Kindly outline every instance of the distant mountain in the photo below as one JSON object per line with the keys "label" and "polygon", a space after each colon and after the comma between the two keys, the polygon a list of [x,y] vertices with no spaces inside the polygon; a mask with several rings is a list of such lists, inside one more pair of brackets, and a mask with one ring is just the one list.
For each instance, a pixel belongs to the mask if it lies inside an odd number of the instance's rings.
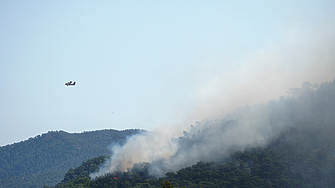
{"label": "distant mountain", "polygon": [[62,180],[66,171],[70,168],[77,168],[83,161],[103,155],[107,156],[112,154],[108,149],[109,144],[116,143],[122,145],[126,142],[126,138],[139,133],[145,132],[144,130],[134,129],[120,131],[116,130],[103,130],[79,133],[69,133],[62,131],[52,131],[18,143],[0,147],[0,187],[17,187],[22,188],[27,187],[31,188],[36,187],[43,187],[43,185],[51,186],[54,185]]}

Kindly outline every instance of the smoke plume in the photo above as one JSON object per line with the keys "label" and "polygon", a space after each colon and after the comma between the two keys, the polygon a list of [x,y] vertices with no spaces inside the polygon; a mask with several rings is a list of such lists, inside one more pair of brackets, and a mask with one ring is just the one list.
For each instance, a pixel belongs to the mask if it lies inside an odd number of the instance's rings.
{"label": "smoke plume", "polygon": [[[176,171],[184,167],[194,164],[199,161],[208,161],[217,159],[227,155],[232,151],[242,149],[248,146],[264,146],[271,138],[297,122],[308,121],[327,124],[335,123],[335,85],[334,81],[326,82],[322,81],[332,80],[335,74],[335,31],[333,21],[317,24],[312,28],[293,23],[282,44],[277,46],[270,45],[265,48],[247,52],[238,59],[224,64],[239,64],[238,68],[233,69],[223,66],[213,67],[217,71],[212,74],[205,73],[209,68],[204,65],[198,73],[196,92],[191,96],[193,103],[184,108],[176,108],[177,117],[181,117],[177,123],[166,126],[159,126],[156,130],[140,135],[136,135],[129,138],[126,144],[122,146],[116,145],[110,146],[113,154],[106,163],[102,165],[98,172],[91,174],[91,179],[99,176],[117,171],[126,171],[133,167],[135,163],[150,162],[149,173],[153,176],[159,177],[170,171]],[[190,125],[189,129],[184,127]]]}
{"label": "smoke plume", "polygon": [[[160,177],[169,171],[176,171],[180,169],[194,164],[199,161],[209,161],[219,159],[227,155],[233,151],[240,150],[246,147],[255,146],[264,146],[272,138],[298,122],[313,122],[314,124],[333,125],[335,122],[335,80],[329,82],[325,82],[319,85],[306,82],[299,88],[295,88],[290,90],[291,95],[265,103],[237,108],[233,113],[227,114],[225,118],[213,120],[205,120],[192,125],[190,131],[184,131],[184,136],[178,138],[170,139],[161,132],[151,132],[130,137],[125,145],[121,147],[117,145],[112,146],[113,155],[108,162],[101,167],[99,172],[91,174],[92,178],[117,171],[126,171],[131,168],[135,163],[144,162],[150,162],[149,173],[152,176]],[[300,94],[293,93],[293,91]]]}

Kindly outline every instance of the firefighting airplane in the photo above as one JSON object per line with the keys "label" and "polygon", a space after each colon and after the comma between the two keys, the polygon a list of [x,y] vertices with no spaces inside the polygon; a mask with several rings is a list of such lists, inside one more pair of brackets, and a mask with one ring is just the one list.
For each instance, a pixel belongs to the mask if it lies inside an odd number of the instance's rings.
{"label": "firefighting airplane", "polygon": [[65,83],[66,86],[75,86],[76,82],[68,81],[70,82]]}

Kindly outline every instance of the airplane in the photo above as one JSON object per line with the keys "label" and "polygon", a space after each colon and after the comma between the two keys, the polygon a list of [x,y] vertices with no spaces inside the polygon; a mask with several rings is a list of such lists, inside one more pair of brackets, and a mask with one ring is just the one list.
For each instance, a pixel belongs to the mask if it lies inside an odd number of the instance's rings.
{"label": "airplane", "polygon": [[70,86],[68,85],[73,86],[77,83],[75,82],[72,83],[72,81],[70,81],[64,84],[67,86]]}

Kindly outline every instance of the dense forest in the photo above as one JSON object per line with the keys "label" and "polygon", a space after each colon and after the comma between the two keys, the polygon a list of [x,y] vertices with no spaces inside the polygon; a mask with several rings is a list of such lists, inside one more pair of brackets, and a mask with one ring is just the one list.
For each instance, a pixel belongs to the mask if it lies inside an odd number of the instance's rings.
{"label": "dense forest", "polygon": [[[156,178],[148,175],[149,163],[139,163],[127,172],[118,172],[106,175],[95,180],[90,179],[88,174],[98,169],[97,165],[104,161],[104,157],[96,158],[88,161],[81,166],[75,169],[70,169],[66,174],[63,181],[55,186],[55,188],[86,187],[98,188],[107,187],[161,187],[161,183],[167,181],[176,187],[185,186],[190,188],[194,187],[216,187],[220,188],[225,187],[261,187],[268,188],[299,187],[303,188],[310,187],[335,187],[335,160],[334,156],[335,152],[335,125],[331,126],[320,124],[316,125],[309,122],[305,122],[299,124],[280,134],[265,147],[261,147],[247,148],[242,151],[238,151],[234,152],[227,157],[222,156],[220,160],[209,162],[199,162],[189,167],[181,169],[176,172],[168,172],[164,178]],[[91,166],[95,168],[88,168]]]}
{"label": "dense forest", "polygon": [[104,130],[79,133],[69,133],[62,131],[49,131],[49,132],[21,142],[1,147],[0,148],[0,187],[41,187],[44,185],[52,186],[61,181],[69,168],[75,168],[81,165],[83,161],[102,155],[106,156],[111,154],[107,147],[112,143],[117,143],[123,145],[128,137],[145,131],[142,130],[133,130],[120,131],[116,130]]}
{"label": "dense forest", "polygon": [[[55,186],[55,188],[82,187],[118,187],[122,188],[129,187],[171,187],[170,185],[177,187],[243,187],[265,187],[269,188],[296,187],[306,188],[311,187],[335,187],[335,97],[335,82],[323,82],[320,86],[306,82],[301,87],[290,90],[291,96],[283,97],[278,100],[252,106],[241,107],[222,119],[199,122],[181,137],[171,139],[171,143],[179,147],[171,157],[156,158],[152,161],[136,163],[125,171],[107,171],[115,158],[109,158],[102,164],[99,158],[93,159],[78,169],[70,169],[65,176],[64,180]],[[102,170],[108,173],[102,173],[93,180],[88,174]],[[125,160],[134,158],[125,152],[121,153]],[[95,168],[88,168],[91,162]],[[155,172],[165,172],[162,176]],[[98,169],[97,164],[101,164]]]}

